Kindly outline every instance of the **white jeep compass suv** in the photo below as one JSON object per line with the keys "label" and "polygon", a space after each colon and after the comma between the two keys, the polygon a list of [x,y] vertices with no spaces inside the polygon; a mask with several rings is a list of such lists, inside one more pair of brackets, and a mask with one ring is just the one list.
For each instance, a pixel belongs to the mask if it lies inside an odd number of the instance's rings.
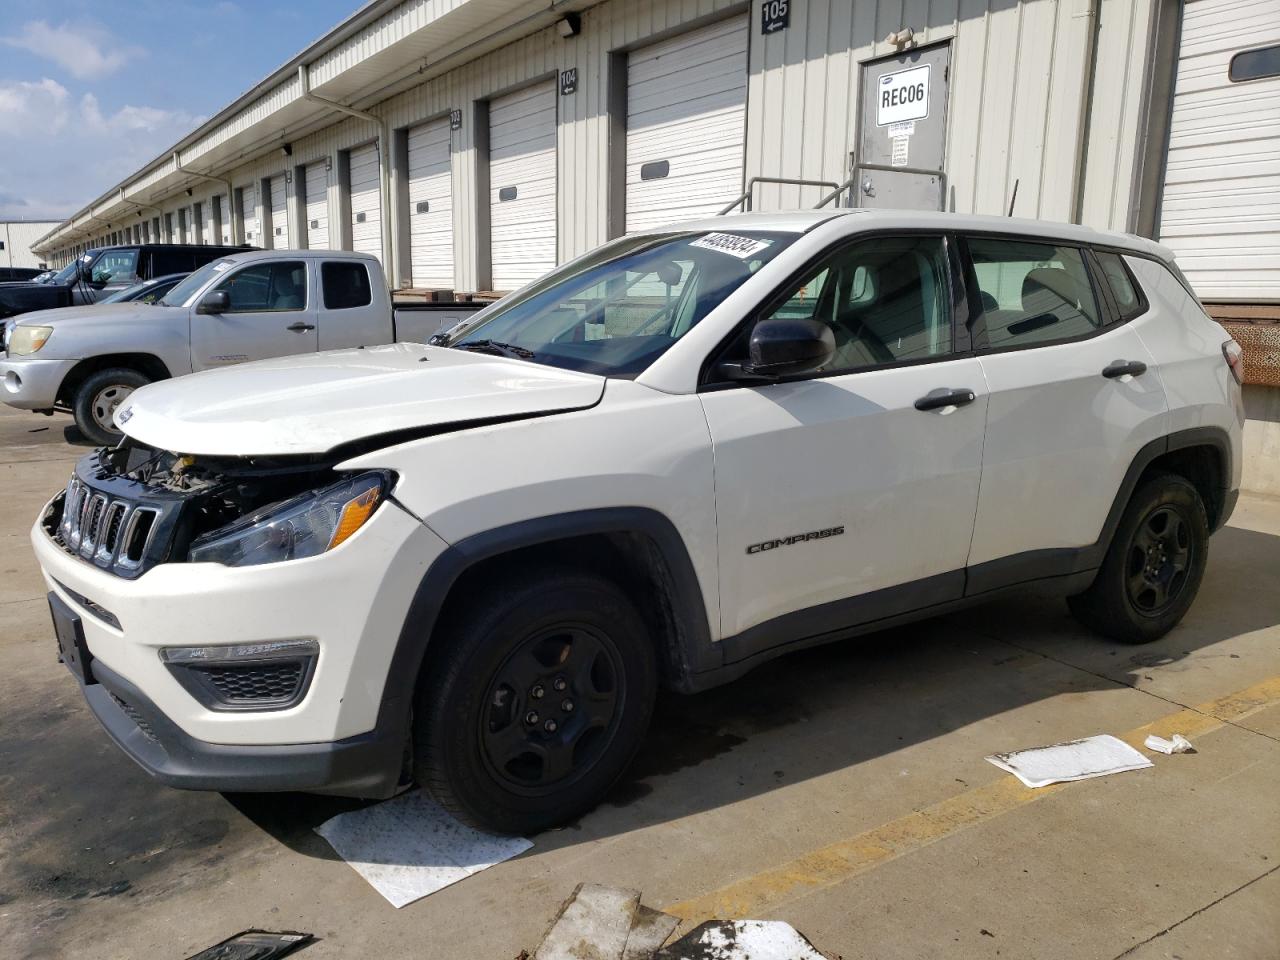
{"label": "white jeep compass suv", "polygon": [[32,529],[62,654],[110,737],[156,778],[180,788],[388,796],[413,776],[462,819],[501,831],[529,832],[576,817],[603,796],[638,749],[659,686],[690,692],[728,681],[784,652],[939,613],[1030,583],[1055,585],[1086,624],[1120,642],[1146,642],[1171,630],[1192,604],[1206,566],[1210,536],[1232,513],[1241,472],[1240,350],[1200,307],[1163,246],[1068,225],[932,213],[829,211],[720,218],[620,238],[562,267],[425,345],[400,344],[265,361],[144,386],[116,415],[126,440],[85,457]]}

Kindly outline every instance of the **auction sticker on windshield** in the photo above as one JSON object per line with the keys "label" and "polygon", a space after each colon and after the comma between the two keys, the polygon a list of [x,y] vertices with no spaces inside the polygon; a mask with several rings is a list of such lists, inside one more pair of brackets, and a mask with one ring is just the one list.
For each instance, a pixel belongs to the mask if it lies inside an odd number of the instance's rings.
{"label": "auction sticker on windshield", "polygon": [[710,249],[736,257],[740,259],[745,259],[769,247],[773,241],[757,239],[738,235],[722,233],[710,233],[696,241],[692,242],[688,245],[692,248]]}

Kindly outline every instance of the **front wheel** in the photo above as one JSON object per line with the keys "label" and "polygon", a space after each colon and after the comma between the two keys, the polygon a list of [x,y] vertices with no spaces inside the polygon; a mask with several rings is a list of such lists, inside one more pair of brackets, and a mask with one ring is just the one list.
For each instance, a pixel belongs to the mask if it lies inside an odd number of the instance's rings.
{"label": "front wheel", "polygon": [[429,649],[414,709],[414,761],[416,777],[440,803],[466,823],[505,833],[532,833],[571,820],[595,806],[623,772],[640,745],[652,712],[657,683],[655,656],[644,623],[631,601],[610,579],[568,569],[506,577],[450,614]]}
{"label": "front wheel", "polygon": [[136,389],[150,382],[150,378],[136,370],[128,368],[108,368],[90,375],[76,390],[72,403],[76,426],[85,437],[98,445],[114,445],[120,441],[123,435],[114,423],[115,412]]}
{"label": "front wheel", "polygon": [[1206,566],[1209,536],[1207,512],[1197,489],[1183,477],[1171,474],[1157,474],[1146,481],[1135,493],[1125,511],[1094,583],[1083,593],[1068,599],[1071,611],[1081,622],[1106,636],[1124,643],[1146,643],[1162,637],[1180,621],[1195,599]]}

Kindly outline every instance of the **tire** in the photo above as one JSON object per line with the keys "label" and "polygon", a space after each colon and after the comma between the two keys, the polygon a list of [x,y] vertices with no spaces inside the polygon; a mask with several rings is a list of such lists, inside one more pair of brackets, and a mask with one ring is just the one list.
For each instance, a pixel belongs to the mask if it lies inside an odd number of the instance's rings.
{"label": "tire", "polygon": [[150,378],[136,370],[128,368],[108,368],[92,374],[77,388],[72,404],[76,426],[85,437],[99,445],[116,445],[124,434],[116,428],[111,419],[115,411],[134,390],[151,382]]}
{"label": "tire", "polygon": [[1067,599],[1075,618],[1105,636],[1124,643],[1137,644],[1151,642],[1163,636],[1181,620],[1196,597],[1207,562],[1209,534],[1207,512],[1197,489],[1182,476],[1164,473],[1151,476],[1136,491],[1125,510],[1094,583],[1083,593]]}
{"label": "tire", "polygon": [[628,597],[610,580],[573,569],[521,573],[471,597],[444,623],[429,649],[414,704],[414,766],[416,778],[450,813],[473,826],[502,833],[529,834],[570,821],[596,806],[623,772],[643,740],[652,712],[658,682],[654,651],[641,617]]}

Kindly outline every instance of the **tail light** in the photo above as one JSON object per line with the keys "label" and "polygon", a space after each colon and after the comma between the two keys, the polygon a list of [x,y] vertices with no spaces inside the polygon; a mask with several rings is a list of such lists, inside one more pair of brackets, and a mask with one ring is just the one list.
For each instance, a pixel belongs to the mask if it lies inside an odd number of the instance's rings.
{"label": "tail light", "polygon": [[1238,384],[1243,385],[1244,369],[1244,352],[1242,347],[1232,338],[1222,344],[1222,353],[1234,379]]}

